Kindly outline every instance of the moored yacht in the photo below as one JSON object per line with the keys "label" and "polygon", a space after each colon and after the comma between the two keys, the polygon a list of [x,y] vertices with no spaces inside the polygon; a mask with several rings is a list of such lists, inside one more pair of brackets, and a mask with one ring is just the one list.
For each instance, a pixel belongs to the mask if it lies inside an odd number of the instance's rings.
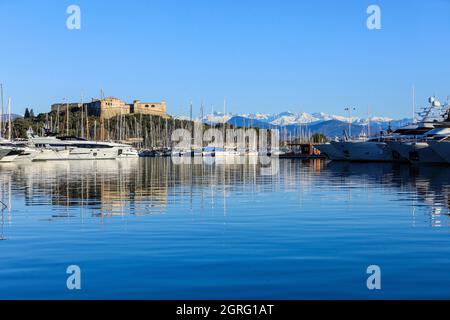
{"label": "moored yacht", "polygon": [[342,141],[338,142],[332,141],[331,145],[342,154],[345,160],[356,161],[376,161],[380,162],[393,161],[395,160],[391,151],[388,146],[384,142],[377,138],[371,139],[356,140],[346,141]]}
{"label": "moored yacht", "polygon": [[446,163],[450,163],[450,136],[447,137],[440,140],[437,140],[429,141],[428,144],[432,150],[442,158],[445,162]]}
{"label": "moored yacht", "polygon": [[215,157],[229,157],[238,156],[241,154],[233,148],[216,148],[214,154],[215,152]]}
{"label": "moored yacht", "polygon": [[12,142],[12,141],[0,138],[0,147],[10,149],[10,152],[5,156],[0,159],[0,163],[4,163],[16,161],[30,161],[37,153],[37,149],[31,148],[24,142],[16,141]]}
{"label": "moored yacht", "polygon": [[415,139],[411,140],[389,141],[386,142],[392,150],[396,151],[403,157],[407,159],[413,163],[444,163],[445,159],[443,158],[436,152],[430,147],[430,142],[439,141],[450,135],[450,128],[435,128],[426,133],[422,137]]}
{"label": "moored yacht", "polygon": [[322,143],[324,144],[315,145],[314,147],[320,151],[323,155],[334,161],[339,161],[346,160],[343,153],[339,150],[334,147],[331,143]]}
{"label": "moored yacht", "polygon": [[[446,119],[442,113],[441,103],[432,96],[429,100],[430,106],[426,108],[420,113],[422,120],[418,123],[412,124],[398,129],[394,131],[388,129],[387,135],[381,135],[378,137],[368,139],[364,137],[354,140],[334,141],[330,143],[335,149],[341,152],[346,160],[351,161],[417,161],[422,158],[430,162],[437,162],[441,161],[437,155],[429,148],[427,144],[417,143],[417,139],[423,139],[429,132],[438,127],[450,127],[450,121],[447,115]],[[321,150],[320,145],[317,149]],[[431,133],[430,137],[434,136]]]}
{"label": "moored yacht", "polygon": [[138,151],[130,145],[111,142],[104,142],[90,141],[75,137],[59,137],[51,136],[39,137],[29,132],[28,136],[29,140],[33,147],[39,149],[38,154],[34,157],[34,161],[68,160],[98,160],[109,159],[132,158],[138,158]]}
{"label": "moored yacht", "polygon": [[0,161],[11,152],[16,149],[14,147],[6,146],[0,146]]}

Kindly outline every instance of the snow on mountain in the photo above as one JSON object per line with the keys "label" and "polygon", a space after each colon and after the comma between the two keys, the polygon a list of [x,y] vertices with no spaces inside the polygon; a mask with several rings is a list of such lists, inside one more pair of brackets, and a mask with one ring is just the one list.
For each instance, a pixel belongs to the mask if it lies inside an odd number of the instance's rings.
{"label": "snow on mountain", "polygon": [[213,114],[209,114],[205,116],[203,120],[204,122],[213,124],[216,123],[223,123],[228,121],[234,116],[231,114],[225,114],[221,112],[214,112]]}
{"label": "snow on mountain", "polygon": [[270,124],[275,125],[283,126],[295,124],[308,124],[316,122],[322,120],[310,114],[306,113],[294,114],[296,113],[285,112],[287,113],[280,114],[274,117],[274,120],[270,121]]}
{"label": "snow on mountain", "polygon": [[[337,120],[343,122],[363,125],[367,125],[369,119],[365,118],[341,116],[342,115],[334,115],[321,112],[309,114],[304,112],[300,113],[296,113],[288,111],[275,114],[256,113],[254,114],[224,114],[220,112],[216,112],[205,116],[203,120],[208,123],[221,123],[226,122],[235,117],[239,117],[252,120],[256,120],[277,126],[299,125],[304,124],[313,124],[333,120]],[[376,123],[388,123],[396,120],[386,117],[371,117],[369,122]]]}
{"label": "snow on mountain", "polygon": [[[298,132],[299,126],[306,126],[311,133],[322,133],[329,137],[334,137],[340,135],[347,130],[350,122],[352,134],[357,135],[366,131],[370,119],[370,130],[372,133],[387,130],[388,128],[395,129],[406,125],[412,122],[412,119],[394,119],[387,117],[382,117],[374,116],[369,118],[349,117],[329,114],[321,112],[319,113],[296,113],[287,111],[275,114],[256,113],[254,114],[226,114],[217,112],[203,116],[203,122],[210,124],[227,123],[237,127],[251,127],[265,129],[282,128],[286,128],[288,132],[295,134]],[[184,116],[177,117],[177,119],[189,120],[189,118]]]}

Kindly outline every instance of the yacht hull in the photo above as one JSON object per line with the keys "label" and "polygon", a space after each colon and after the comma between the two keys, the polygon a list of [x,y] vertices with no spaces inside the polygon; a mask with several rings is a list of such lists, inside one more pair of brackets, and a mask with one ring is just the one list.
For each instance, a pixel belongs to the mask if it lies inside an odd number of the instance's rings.
{"label": "yacht hull", "polygon": [[0,147],[0,162],[1,160],[1,159],[5,158],[12,150],[12,148],[4,147]]}
{"label": "yacht hull", "polygon": [[332,144],[328,143],[324,144],[313,146],[317,149],[324,155],[327,156],[330,160],[339,161],[346,160],[342,152],[335,148]]}
{"label": "yacht hull", "polygon": [[62,150],[42,149],[41,149],[36,155],[33,159],[33,161],[55,161],[68,160],[70,150],[66,149]]}
{"label": "yacht hull", "polygon": [[331,142],[331,145],[334,147],[344,155],[345,160],[352,161],[359,161],[390,162],[395,161],[391,150],[385,142],[354,141],[347,141],[343,142]]}
{"label": "yacht hull", "polygon": [[115,148],[106,149],[102,148],[96,149],[72,148],[68,149],[57,150],[53,149],[43,149],[34,156],[33,161],[46,161],[69,160],[109,160],[127,158],[139,158],[137,151],[130,150],[123,148],[113,147]]}
{"label": "yacht hull", "polygon": [[450,163],[450,141],[432,141],[428,143],[432,150],[436,153],[443,159],[444,159],[445,163]]}
{"label": "yacht hull", "polygon": [[124,150],[123,148],[119,148],[113,147],[115,148],[105,149],[101,148],[97,149],[88,149],[76,148],[69,151],[68,160],[109,160],[123,158],[135,158],[139,157],[138,152],[133,152],[129,150]]}
{"label": "yacht hull", "polygon": [[404,142],[397,141],[393,142],[388,142],[389,147],[393,150],[397,152],[404,158],[413,163],[434,163],[438,164],[447,162],[440,155],[433,150],[427,142]]}

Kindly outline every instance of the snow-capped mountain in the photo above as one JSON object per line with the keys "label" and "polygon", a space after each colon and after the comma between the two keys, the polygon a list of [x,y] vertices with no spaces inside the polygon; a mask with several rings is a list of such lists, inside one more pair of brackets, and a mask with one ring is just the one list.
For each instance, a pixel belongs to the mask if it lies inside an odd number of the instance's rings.
{"label": "snow-capped mountain", "polygon": [[[348,129],[351,122],[351,131],[353,135],[358,135],[369,131],[368,128],[369,123],[372,134],[387,130],[388,128],[395,129],[411,123],[413,119],[391,119],[393,118],[375,116],[368,118],[352,117],[329,114],[321,112],[317,113],[296,113],[287,111],[275,114],[256,113],[254,114],[226,114],[218,112],[204,116],[203,122],[210,124],[227,123],[236,127],[251,127],[263,129],[282,129],[295,134],[301,128],[312,133],[322,133],[329,137],[333,137],[341,135]],[[178,119],[189,120],[187,117],[177,117]]]}
{"label": "snow-capped mountain", "polygon": [[348,123],[350,122],[354,124],[367,125],[368,122],[375,123],[387,123],[395,121],[394,119],[386,117],[372,117],[368,118],[350,117],[329,114],[321,112],[319,113],[296,113],[287,111],[282,113],[272,114],[259,113],[253,114],[224,114],[220,112],[216,112],[205,116],[203,121],[211,124],[227,122],[231,120],[232,118],[237,117],[250,120],[255,120],[276,126],[283,126],[309,124],[314,124],[326,121],[335,120]]}

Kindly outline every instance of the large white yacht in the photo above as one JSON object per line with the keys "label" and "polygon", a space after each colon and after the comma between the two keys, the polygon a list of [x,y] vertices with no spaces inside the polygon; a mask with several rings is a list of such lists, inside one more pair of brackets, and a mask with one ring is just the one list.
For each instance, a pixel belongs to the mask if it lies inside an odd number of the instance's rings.
{"label": "large white yacht", "polygon": [[325,156],[334,161],[341,161],[346,160],[346,159],[344,155],[341,151],[337,149],[330,143],[324,143],[322,144],[313,146],[317,149]]}
{"label": "large white yacht", "polygon": [[9,152],[4,156],[0,157],[0,163],[6,163],[15,161],[30,160],[37,154],[37,149],[28,147],[26,143],[18,141],[11,141],[0,137],[0,146],[4,151],[9,150]]}
{"label": "large white yacht", "polygon": [[371,139],[362,139],[358,140],[342,141],[338,142],[332,141],[330,144],[337,150],[342,154],[345,160],[358,161],[393,161],[395,160],[391,151],[384,141],[378,138]]}
{"label": "large white yacht", "polygon": [[[434,152],[430,153],[431,149],[424,149],[426,145],[414,144],[409,145],[404,143],[416,142],[426,136],[426,134],[438,127],[443,127],[450,126],[450,122],[444,117],[440,103],[433,96],[429,100],[430,105],[421,113],[422,119],[419,123],[412,124],[398,129],[394,131],[388,130],[387,134],[375,138],[345,139],[342,141],[333,141],[329,144],[342,155],[345,160],[354,161],[412,161],[417,159],[417,150],[421,150],[419,155],[431,162],[440,160],[433,157]],[[322,151],[321,145],[317,148]],[[343,160],[340,157],[334,160]]]}
{"label": "large white yacht", "polygon": [[33,161],[69,160],[98,160],[109,159],[132,158],[137,158],[138,154],[137,150],[128,144],[124,144],[111,142],[104,142],[90,141],[75,137],[64,137],[48,136],[40,137],[28,132],[28,138],[31,145],[39,150]]}
{"label": "large white yacht", "polygon": [[[448,102],[443,106],[444,112],[438,118],[431,121],[429,115],[432,109],[431,108],[426,112],[422,121],[418,123],[418,128],[416,134],[413,136],[411,135],[396,137],[387,142],[390,148],[413,163],[442,163],[446,162],[444,158],[430,146],[430,143],[443,140],[450,135],[450,115],[449,106]],[[440,107],[440,102],[433,97],[429,98],[430,104],[434,107]]]}
{"label": "large white yacht", "polygon": [[446,163],[445,159],[436,152],[431,148],[430,143],[433,142],[440,141],[449,136],[450,136],[450,128],[435,128],[426,133],[420,138],[410,140],[406,139],[398,141],[388,141],[386,142],[392,150],[396,151],[403,157],[414,163]]}

